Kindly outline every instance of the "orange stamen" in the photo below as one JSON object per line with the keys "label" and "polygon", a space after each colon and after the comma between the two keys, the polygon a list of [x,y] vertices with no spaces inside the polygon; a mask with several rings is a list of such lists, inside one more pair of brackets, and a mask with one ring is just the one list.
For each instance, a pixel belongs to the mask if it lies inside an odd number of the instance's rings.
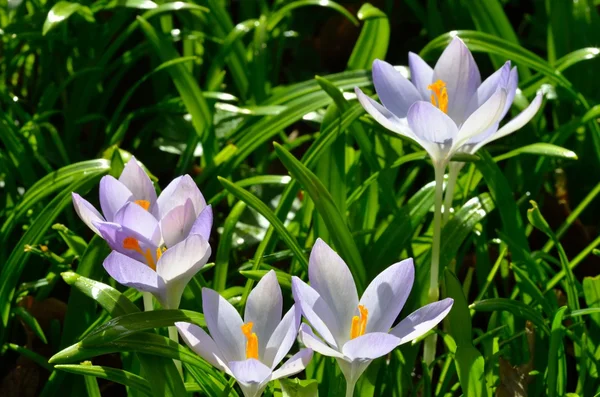
{"label": "orange stamen", "polygon": [[448,96],[445,82],[441,80],[437,80],[435,83],[428,85],[427,89],[433,91],[431,95],[431,103],[437,107],[445,113],[447,113],[448,107]]}
{"label": "orange stamen", "polygon": [[246,346],[246,359],[258,359],[258,338],[256,334],[252,332],[253,322],[249,322],[242,325],[241,329],[244,335],[247,339]]}
{"label": "orange stamen", "polygon": [[148,266],[155,270],[156,270],[156,264],[149,248],[144,252],[141,247],[138,240],[133,237],[126,237],[123,241],[123,248],[128,250],[132,250],[138,253],[144,257]]}
{"label": "orange stamen", "polygon": [[134,203],[138,205],[147,211],[148,210],[150,206],[150,202],[146,200],[135,200]]}
{"label": "orange stamen", "polygon": [[360,316],[353,316],[352,320],[351,331],[350,339],[354,339],[365,334],[366,331],[366,327],[368,319],[368,310],[364,305],[359,305],[358,308]]}

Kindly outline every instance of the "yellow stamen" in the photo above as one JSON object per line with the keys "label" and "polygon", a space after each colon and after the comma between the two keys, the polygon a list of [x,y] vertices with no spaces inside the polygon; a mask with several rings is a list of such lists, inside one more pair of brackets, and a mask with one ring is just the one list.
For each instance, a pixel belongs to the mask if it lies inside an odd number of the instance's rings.
{"label": "yellow stamen", "polygon": [[242,325],[241,328],[243,333],[247,339],[246,346],[246,359],[258,359],[258,338],[256,334],[252,332],[253,322],[249,322]]}
{"label": "yellow stamen", "polygon": [[359,305],[358,308],[360,316],[353,316],[352,321],[350,339],[354,339],[365,334],[368,317],[368,310],[364,305]]}
{"label": "yellow stamen", "polygon": [[147,211],[148,210],[150,206],[150,202],[146,200],[135,200],[134,203],[138,205]]}
{"label": "yellow stamen", "polygon": [[427,89],[432,91],[431,98],[431,103],[437,107],[445,113],[447,113],[448,107],[448,96],[445,82],[441,80],[437,80],[435,83],[428,85]]}
{"label": "yellow stamen", "polygon": [[163,248],[157,248],[156,251],[156,255],[157,261],[161,258],[162,254],[168,249],[165,247],[161,247]]}
{"label": "yellow stamen", "polygon": [[128,250],[132,250],[138,253],[144,257],[148,266],[155,270],[156,270],[156,264],[154,259],[149,248],[144,252],[141,247],[138,240],[133,237],[126,237],[123,241],[123,248]]}

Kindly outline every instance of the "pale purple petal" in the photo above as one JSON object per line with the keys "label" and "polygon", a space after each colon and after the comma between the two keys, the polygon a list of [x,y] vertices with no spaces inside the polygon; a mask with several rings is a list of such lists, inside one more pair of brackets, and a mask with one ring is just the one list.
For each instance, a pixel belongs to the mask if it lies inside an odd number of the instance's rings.
{"label": "pale purple petal", "polygon": [[324,339],[333,346],[338,346],[333,335],[338,333],[339,328],[338,321],[332,310],[313,288],[294,275],[292,278],[292,292],[296,304],[300,306],[303,315]]}
{"label": "pale purple petal", "polygon": [[411,132],[405,119],[400,119],[391,112],[381,105],[366,95],[356,86],[355,92],[359,101],[365,110],[380,124],[384,127],[398,134],[414,139],[414,134]]}
{"label": "pale purple petal", "polygon": [[245,396],[250,397],[258,397],[271,379],[272,370],[263,364],[259,360],[253,359],[246,359],[248,360],[228,362],[228,365],[232,374],[244,392]]}
{"label": "pale purple petal", "polygon": [[178,308],[183,291],[189,282],[196,274],[207,262],[211,253],[211,248],[207,241],[202,237],[198,235],[191,235],[185,240],[166,250],[159,259],[157,265],[157,272],[164,280],[167,286],[167,290],[168,308],[173,309]]}
{"label": "pale purple petal", "polygon": [[507,97],[505,107],[502,114],[501,119],[504,118],[510,109],[514,100],[518,86],[518,70],[514,66],[510,72],[506,89],[507,89]]}
{"label": "pale purple petal", "polygon": [[222,365],[223,364],[224,358],[218,347],[212,338],[200,327],[194,324],[183,322],[176,322],[175,324],[183,340],[190,348],[204,359],[214,366],[226,372],[227,368]]}
{"label": "pale purple petal", "polygon": [[94,224],[94,222],[102,222],[106,220],[104,218],[95,207],[86,200],[82,198],[79,194],[72,192],[72,198],[73,204],[76,212],[83,222],[96,234],[100,235],[100,233]]}
{"label": "pale purple petal", "polygon": [[282,319],[283,299],[280,287],[274,270],[270,270],[258,283],[255,288],[251,291],[248,297],[245,308],[244,321],[246,323],[253,322],[253,327],[252,332],[257,334],[259,346],[259,357],[263,357],[267,344],[273,333]]}
{"label": "pale purple petal", "polygon": [[132,156],[125,166],[118,180],[125,185],[133,195],[134,200],[144,200],[149,202],[151,207],[156,201],[157,197],[155,189],[150,179],[144,170],[139,165],[136,159]]}
{"label": "pale purple petal", "polygon": [[192,178],[188,175],[184,175],[175,179],[165,188],[157,199],[158,213],[159,219],[165,216],[170,211],[177,206],[184,205],[187,200],[191,198],[197,216],[206,206],[206,202],[198,187]]}
{"label": "pale purple petal", "polygon": [[543,96],[541,92],[539,92],[529,106],[513,119],[511,120],[502,127],[489,139],[484,143],[488,143],[497,139],[501,138],[514,132],[521,128],[526,124],[533,118],[540,108],[542,103]]}
{"label": "pale purple petal", "polygon": [[365,306],[368,311],[368,318],[366,330],[367,333],[376,332],[388,332],[404,305],[410,293],[414,280],[414,266],[412,258],[410,258],[395,264],[389,267],[379,274],[369,285],[361,297],[359,304]]}
{"label": "pale purple petal", "polygon": [[314,352],[310,349],[302,349],[297,353],[285,362],[278,370],[274,371],[271,380],[274,380],[294,375],[304,370],[311,360]]}
{"label": "pale purple petal", "polygon": [[373,63],[372,73],[373,81],[376,91],[383,105],[396,116],[400,118],[405,118],[409,108],[416,101],[421,100],[421,96],[413,84],[391,65],[387,62],[376,59]]}
{"label": "pale purple petal", "polygon": [[471,53],[464,43],[460,38],[455,37],[446,48],[438,60],[435,66],[432,81],[442,80],[446,85],[448,96],[448,114],[458,126],[463,122],[467,106],[469,101],[474,94],[481,83],[481,77],[476,63]]}
{"label": "pale purple petal", "polygon": [[215,291],[207,288],[202,289],[203,310],[205,321],[212,337],[222,353],[227,362],[234,361],[242,361],[246,359],[246,339],[242,331],[241,327],[243,323],[242,319],[237,311],[226,299],[222,297]]}
{"label": "pale purple petal", "polygon": [[194,223],[190,231],[190,234],[198,234],[205,238],[207,241],[209,240],[213,222],[213,217],[212,206],[208,204],[200,213]]}
{"label": "pale purple petal", "polygon": [[377,332],[373,333],[368,333],[351,340],[344,345],[342,350],[344,355],[351,360],[371,360],[386,355],[401,343],[401,339],[386,332]]}
{"label": "pale purple petal", "polygon": [[99,191],[100,203],[105,219],[109,222],[113,222],[115,214],[128,202],[134,200],[133,195],[125,185],[110,175],[107,175],[102,178],[99,185]]}
{"label": "pale purple petal", "polygon": [[300,328],[299,335],[299,339],[303,345],[317,352],[322,355],[330,357],[343,358],[343,354],[333,349],[326,344],[317,337],[309,326],[303,323]]}
{"label": "pale purple petal", "polygon": [[264,355],[258,356],[262,358],[262,362],[271,367],[271,368],[275,368],[279,363],[287,354],[293,345],[297,335],[301,319],[301,311],[299,305],[293,305],[285,315],[272,334],[267,343]]}
{"label": "pale purple petal", "polygon": [[356,312],[358,307],[358,295],[353,277],[349,269],[346,264],[338,254],[334,251],[322,240],[318,238],[312,249],[309,261],[308,276],[312,287],[320,296],[331,310],[337,321],[337,329],[330,328],[338,346],[342,345],[349,339],[352,319]]}
{"label": "pale purple petal", "polygon": [[459,131],[456,139],[453,143],[453,151],[469,141],[469,139],[488,130],[492,126],[499,121],[503,111],[507,94],[505,88],[498,88],[496,92],[480,107],[471,114],[468,119],[464,122]]}
{"label": "pale purple petal", "polygon": [[196,218],[195,211],[191,199],[188,199],[185,204],[174,208],[161,218],[160,223],[160,227],[165,245],[168,247],[172,247],[185,239],[189,235]]}
{"label": "pale purple petal", "polygon": [[156,244],[140,234],[117,223],[103,222],[94,222],[95,227],[99,230],[101,237],[106,240],[111,249],[115,250],[140,262],[146,263],[146,257],[135,250],[125,248],[124,242],[127,237],[132,238],[138,241],[139,246],[142,252],[147,252],[148,249],[154,261],[155,259],[155,253],[157,248]]}
{"label": "pale purple petal", "polygon": [[409,52],[408,59],[412,82],[419,92],[422,100],[426,101],[430,99],[431,91],[427,88],[433,81],[433,69],[418,55],[412,52]]}
{"label": "pale purple petal", "polygon": [[496,92],[498,88],[504,88],[508,90],[508,84],[511,72],[511,64],[508,60],[504,65],[486,79],[478,88],[476,92],[470,100],[466,110],[465,119],[481,106]]}
{"label": "pale purple petal", "polygon": [[452,119],[442,111],[429,102],[419,101],[412,105],[408,113],[408,123],[410,128],[414,133],[418,137],[424,141],[428,142],[432,142],[443,145],[449,145],[451,140],[455,139],[458,133],[458,128]]}
{"label": "pale purple petal", "polygon": [[160,244],[161,234],[158,222],[152,214],[134,202],[128,202],[115,214],[113,222],[122,225],[123,227],[134,231],[140,235],[144,236],[147,240],[151,241],[157,246]]}
{"label": "pale purple petal", "polygon": [[162,303],[164,300],[164,284],[156,272],[146,265],[118,252],[113,251],[104,261],[103,265],[108,274],[119,283],[125,286],[134,288],[140,291],[152,293]]}
{"label": "pale purple petal", "polygon": [[408,342],[423,335],[433,328],[444,319],[451,309],[454,301],[450,297],[440,301],[429,304],[417,310],[404,319],[395,327],[389,333],[401,339],[399,345]]}

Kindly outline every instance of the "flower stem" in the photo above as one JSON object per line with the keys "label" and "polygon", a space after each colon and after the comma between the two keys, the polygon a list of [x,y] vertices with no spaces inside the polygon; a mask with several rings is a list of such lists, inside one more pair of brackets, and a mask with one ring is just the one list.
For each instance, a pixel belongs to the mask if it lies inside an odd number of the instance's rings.
{"label": "flower stem", "polygon": [[460,163],[452,162],[449,166],[448,178],[444,199],[443,210],[442,227],[446,224],[449,218],[452,206],[455,188],[458,175],[460,171],[464,165],[464,163]]}
{"label": "flower stem", "polygon": [[151,293],[147,292],[143,292],[142,294],[144,307],[144,311],[146,312],[153,311],[153,297]]}
{"label": "flower stem", "polygon": [[346,393],[345,397],[353,397],[356,381],[352,381],[352,382],[347,380],[347,384]]}
{"label": "flower stem", "polygon": [[[446,164],[434,164],[435,180],[434,210],[432,251],[430,275],[430,284],[428,297],[430,303],[436,302],[439,298],[439,267],[441,236],[441,228],[442,212],[441,214],[443,195],[443,182]],[[434,361],[437,338],[437,334],[433,334],[425,340],[424,351],[424,359],[427,365]]]}
{"label": "flower stem", "polygon": [[[168,329],[169,338],[176,343],[179,344],[178,333],[177,328],[174,326],[169,326]],[[183,380],[183,374],[182,365],[181,361],[173,359],[174,363],[179,373]]]}

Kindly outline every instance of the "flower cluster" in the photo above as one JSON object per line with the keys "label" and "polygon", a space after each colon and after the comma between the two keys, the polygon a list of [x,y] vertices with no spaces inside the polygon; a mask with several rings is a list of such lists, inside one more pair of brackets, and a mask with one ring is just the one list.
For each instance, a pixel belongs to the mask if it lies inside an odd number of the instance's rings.
{"label": "flower cluster", "polygon": [[[313,247],[309,262],[309,285],[294,276],[292,280],[293,297],[296,303],[283,315],[283,296],[274,270],[269,271],[247,297],[243,319],[232,305],[215,291],[207,288],[202,289],[203,312],[209,334],[196,324],[181,322],[174,324],[185,343],[208,362],[234,378],[246,397],[260,397],[270,381],[295,374],[305,369],[315,351],[336,358],[347,380],[350,395],[357,380],[372,360],[388,353],[393,349],[426,333],[441,321],[452,307],[452,299],[446,299],[426,306],[412,314],[392,328],[410,292],[414,278],[414,268],[412,258],[392,265],[372,281],[360,300],[351,273],[342,259],[319,238]],[[211,252],[208,239],[212,225],[212,212],[193,180],[187,175],[175,178],[157,198],[153,183],[133,157],[126,165],[119,179],[107,176],[100,181],[100,200],[102,214],[77,194],[73,192],[73,203],[80,218],[96,233],[104,239],[113,250],[104,262],[105,270],[119,283],[151,294],[167,309],[178,308],[184,288],[194,275],[206,264]],[[306,347],[280,365],[298,337]],[[303,316],[319,335],[318,337],[307,324],[300,324]]]}

